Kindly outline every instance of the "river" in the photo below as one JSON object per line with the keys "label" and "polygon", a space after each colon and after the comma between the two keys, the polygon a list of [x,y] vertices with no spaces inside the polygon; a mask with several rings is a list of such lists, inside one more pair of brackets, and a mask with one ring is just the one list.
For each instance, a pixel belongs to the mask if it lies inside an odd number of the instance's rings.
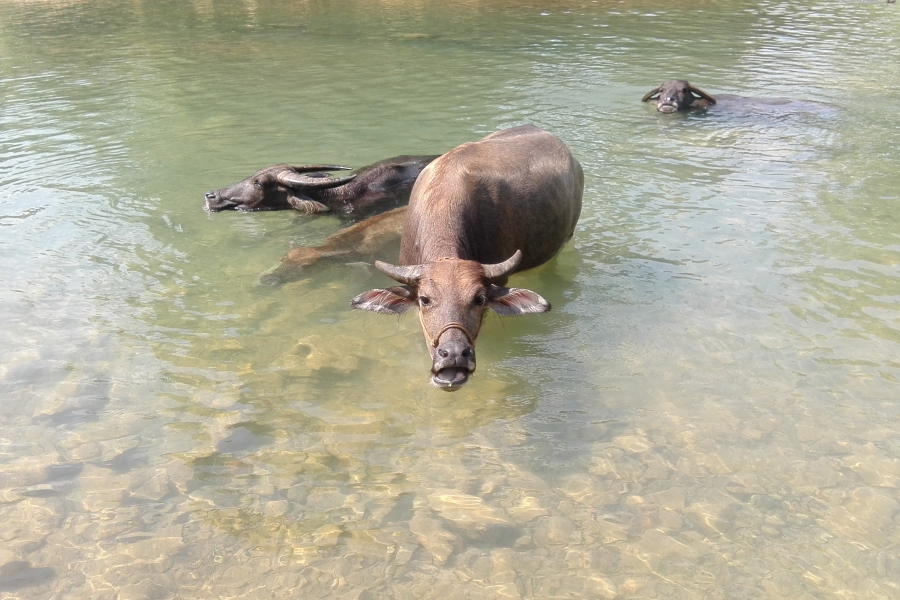
{"label": "river", "polygon": [[[896,598],[900,596],[900,130],[898,111],[900,8],[882,2],[749,0],[561,0],[550,4],[513,0],[189,0],[0,1],[0,597],[13,599],[514,598]],[[366,165],[398,154],[437,154],[501,128],[532,122],[564,139],[585,169],[584,209],[573,240],[552,262],[511,279],[552,302],[549,314],[486,320],[478,345],[478,371],[462,390],[448,394],[429,385],[429,359],[416,315],[393,318],[350,310],[351,297],[391,282],[364,262],[327,266],[275,287],[259,281],[291,246],[316,244],[344,226],[338,218],[280,212],[206,213],[202,195],[277,162]],[[678,76],[711,93],[745,97],[707,110],[665,116],[639,100],[651,87]]]}

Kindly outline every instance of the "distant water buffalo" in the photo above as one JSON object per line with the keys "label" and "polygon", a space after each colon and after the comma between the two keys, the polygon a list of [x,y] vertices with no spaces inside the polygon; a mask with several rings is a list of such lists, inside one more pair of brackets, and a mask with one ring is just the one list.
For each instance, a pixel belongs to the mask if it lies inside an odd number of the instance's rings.
{"label": "distant water buffalo", "polygon": [[684,80],[669,80],[656,87],[643,96],[642,101],[656,100],[657,110],[663,113],[673,113],[694,108],[706,108],[718,103],[714,97]]}
{"label": "distant water buffalo", "polygon": [[296,167],[283,164],[266,168],[237,183],[222,189],[210,191],[205,194],[205,208],[212,212],[227,210],[247,211],[292,209],[305,213],[332,212],[342,216],[360,218],[406,204],[413,184],[421,171],[439,155],[423,156],[399,156],[384,160],[362,168],[355,173],[344,177],[335,177],[325,171],[351,170],[349,167],[333,165],[309,165]]}
{"label": "distant water buffalo", "polygon": [[534,291],[504,287],[510,274],[537,266],[552,259],[572,236],[580,214],[583,188],[583,170],[562,141],[530,124],[496,132],[479,141],[458,146],[426,167],[414,186],[402,231],[399,266],[377,261],[376,268],[403,285],[367,291],[352,300],[351,307],[388,314],[400,314],[416,305],[432,362],[431,381],[437,387],[450,391],[459,389],[476,369],[474,345],[488,308],[504,316],[546,312],[551,306]]}
{"label": "distant water buffalo", "polygon": [[830,116],[833,112],[827,105],[812,101],[773,97],[751,97],[729,94],[717,94],[713,96],[683,80],[670,80],[651,90],[642,99],[643,103],[654,99],[658,111],[664,113],[672,113],[694,109],[706,109],[715,106],[717,110],[727,110],[729,114],[760,115],[803,113],[814,113],[824,117]]}

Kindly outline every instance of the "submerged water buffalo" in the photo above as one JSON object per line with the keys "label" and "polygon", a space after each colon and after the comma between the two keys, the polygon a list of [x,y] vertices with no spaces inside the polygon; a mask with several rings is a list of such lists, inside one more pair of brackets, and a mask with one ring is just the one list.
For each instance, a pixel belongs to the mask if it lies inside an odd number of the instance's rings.
{"label": "submerged water buffalo", "polygon": [[656,87],[643,96],[642,101],[657,100],[657,111],[664,113],[673,113],[694,108],[706,108],[718,103],[714,97],[684,80],[669,80]]}
{"label": "submerged water buffalo", "polygon": [[583,188],[583,170],[562,141],[543,130],[527,125],[496,132],[476,142],[463,144],[431,163],[421,174],[413,189],[402,232],[399,265],[375,262],[376,268],[403,285],[367,291],[352,300],[352,308],[397,315],[417,305],[423,331],[432,360],[432,384],[445,390],[455,390],[464,385],[476,367],[474,345],[488,308],[503,316],[545,312],[551,308],[541,296],[529,290],[504,287],[510,274],[537,266],[552,259],[572,236],[580,214]]}
{"label": "submerged water buffalo", "polygon": [[765,116],[813,113],[823,117],[831,116],[834,112],[826,105],[812,101],[773,97],[750,97],[731,94],[716,94],[715,97],[683,80],[670,80],[651,90],[642,99],[643,103],[655,99],[657,111],[668,114],[693,109],[704,109],[716,107],[716,111],[725,110],[730,116]]}
{"label": "submerged water buffalo", "polygon": [[259,281],[264,285],[275,285],[301,276],[306,268],[330,262],[353,260],[371,259],[382,254],[391,244],[395,244],[399,241],[408,207],[403,206],[368,218],[343,229],[329,236],[319,246],[305,246],[293,248],[281,259],[281,264],[263,274]]}
{"label": "submerged water buffalo", "polygon": [[422,169],[439,155],[424,156],[398,156],[369,165],[346,177],[335,177],[325,171],[350,170],[348,166],[324,165],[291,166],[283,164],[266,168],[237,183],[222,189],[210,191],[205,194],[205,208],[212,212],[227,210],[249,211],[294,209],[304,213],[333,212],[339,215],[358,218],[384,211],[407,203],[412,186]]}

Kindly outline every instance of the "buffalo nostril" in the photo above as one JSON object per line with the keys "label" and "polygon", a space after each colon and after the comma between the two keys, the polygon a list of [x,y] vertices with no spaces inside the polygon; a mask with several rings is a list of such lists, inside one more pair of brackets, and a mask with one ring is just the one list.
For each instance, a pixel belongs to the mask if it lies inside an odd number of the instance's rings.
{"label": "buffalo nostril", "polygon": [[466,348],[462,351],[461,356],[464,358],[468,358],[471,354],[471,350],[470,348]]}
{"label": "buffalo nostril", "polygon": [[449,352],[445,349],[442,348],[438,350],[438,355],[442,358],[446,358],[449,356]]}
{"label": "buffalo nostril", "polygon": [[213,192],[207,192],[205,195],[205,197],[209,200],[213,200],[216,198],[216,194]]}

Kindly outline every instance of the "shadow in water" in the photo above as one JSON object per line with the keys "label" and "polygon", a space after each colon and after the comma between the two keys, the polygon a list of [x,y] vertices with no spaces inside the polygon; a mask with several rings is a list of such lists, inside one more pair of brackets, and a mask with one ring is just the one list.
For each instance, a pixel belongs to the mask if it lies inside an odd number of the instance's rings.
{"label": "shadow in water", "polygon": [[0,566],[0,591],[11,591],[37,586],[52,581],[56,576],[56,572],[53,568],[45,567],[33,567],[28,561],[14,561]]}

